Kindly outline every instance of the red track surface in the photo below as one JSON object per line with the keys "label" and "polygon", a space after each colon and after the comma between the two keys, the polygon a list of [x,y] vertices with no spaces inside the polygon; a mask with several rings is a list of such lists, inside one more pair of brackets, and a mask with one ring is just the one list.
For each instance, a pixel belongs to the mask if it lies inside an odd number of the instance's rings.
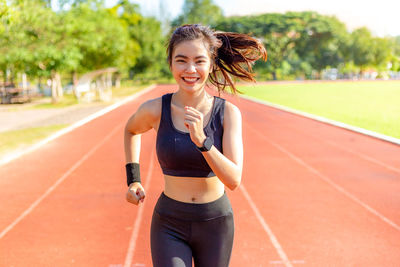
{"label": "red track surface", "polygon": [[[400,266],[400,147],[392,144],[298,116],[246,100],[226,97],[240,107],[243,117],[245,158],[242,185],[237,191],[228,192],[235,214],[235,238],[231,266]],[[141,162],[143,181],[147,189],[146,201],[139,208],[124,201],[126,187],[124,178],[123,127],[128,118],[144,100],[156,97],[173,90],[174,86],[160,86],[135,100],[95,120],[0,168],[0,266],[151,266],[149,238],[149,230],[152,210],[163,186],[162,174],[155,156],[155,132],[148,133],[142,136]]]}

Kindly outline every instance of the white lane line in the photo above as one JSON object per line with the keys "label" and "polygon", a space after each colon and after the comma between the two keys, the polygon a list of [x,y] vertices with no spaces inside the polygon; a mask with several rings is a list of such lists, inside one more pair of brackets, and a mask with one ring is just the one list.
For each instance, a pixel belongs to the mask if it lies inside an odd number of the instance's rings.
{"label": "white lane line", "polygon": [[[319,138],[321,141],[331,145],[332,146],[339,148],[355,155],[356,155],[365,160],[376,164],[395,172],[399,173],[400,175],[400,169],[387,164],[380,161],[364,154],[345,147],[340,145],[335,142],[326,140]],[[319,137],[314,137],[317,138]]]}
{"label": "white lane line", "polygon": [[252,130],[256,134],[279,150],[286,154],[295,161],[326,182],[342,193],[346,196],[351,199],[376,216],[393,227],[400,232],[400,226],[393,222],[389,219],[368,205],[363,202],[340,186],[335,183],[328,177],[321,173],[316,169],[312,167],[306,163],[298,157],[288,151],[281,146],[265,137],[263,134],[256,130],[249,124],[247,128]]}
{"label": "white lane line", "polygon": [[[131,237],[129,244],[128,249],[125,260],[124,267],[131,267],[136,246],[136,242],[138,237],[140,227],[143,215],[144,209],[144,207],[147,202],[146,199],[143,203],[143,205],[139,204],[137,218],[136,216],[135,220]],[[148,174],[147,172],[145,184],[144,186],[145,192],[148,192],[148,190],[152,176],[153,169],[154,165],[154,149],[152,149],[151,153]]]}
{"label": "white lane line", "polygon": [[242,98],[254,102],[258,103],[278,109],[291,113],[299,115],[308,118],[325,123],[356,132],[379,139],[395,144],[400,145],[400,139],[390,136],[375,132],[362,128],[350,125],[337,121],[320,116],[315,115],[284,106],[282,105],[271,103],[267,101],[258,99],[253,97],[241,95]]}
{"label": "white lane line", "polygon": [[[303,260],[292,260],[291,262],[294,264],[305,264],[305,261]],[[283,264],[283,262],[279,260],[273,260],[268,262],[271,264]]]}
{"label": "white lane line", "polygon": [[[400,174],[400,169],[392,166],[376,159],[369,156],[365,154],[348,148],[344,146],[340,145],[336,142],[324,139],[325,138],[321,138],[318,136],[314,135],[307,132],[301,131],[302,134],[306,136],[310,136],[313,138],[320,140],[320,141],[332,146],[343,150],[347,152],[355,155],[365,160],[378,165],[387,169],[395,172]],[[300,131],[296,128],[290,126],[284,125],[283,127],[299,132]],[[268,117],[268,119],[277,122],[279,122],[270,117]]]}
{"label": "white lane line", "polygon": [[30,213],[40,204],[42,200],[46,198],[49,194],[55,190],[57,186],[61,183],[73,172],[86,160],[92,155],[107,141],[118,131],[122,131],[122,126],[126,123],[124,123],[115,127],[112,132],[111,132],[100,142],[95,146],[79,160],[69,169],[43,194],[34,202],[30,205],[31,206],[22,213],[9,225],[0,233],[0,239],[4,237],[9,231]]}
{"label": "white lane line", "polygon": [[268,235],[271,241],[282,261],[284,265],[288,267],[292,267],[292,265],[286,254],[282,248],[280,244],[277,239],[268,225],[265,221],[256,205],[252,199],[251,198],[243,184],[238,188],[240,188],[245,197],[250,205],[257,218],[261,224],[263,228]]}
{"label": "white lane line", "polygon": [[88,116],[81,120],[76,122],[69,126],[60,130],[46,138],[23,150],[9,155],[4,158],[0,159],[0,166],[5,164],[23,155],[31,152],[35,150],[53,140],[81,126],[115,109],[128,102],[133,100],[146,93],[150,91],[156,87],[156,85],[152,85],[122,100]]}

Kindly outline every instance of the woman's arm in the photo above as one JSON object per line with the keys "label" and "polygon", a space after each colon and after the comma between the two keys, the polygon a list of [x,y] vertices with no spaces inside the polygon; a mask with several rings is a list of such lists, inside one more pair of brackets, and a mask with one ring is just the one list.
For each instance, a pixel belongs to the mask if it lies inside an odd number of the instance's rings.
{"label": "woman's arm", "polygon": [[138,109],[129,119],[125,127],[124,135],[124,139],[125,157],[127,163],[131,162],[135,162],[139,163],[140,147],[140,140],[141,134],[153,128],[156,129],[160,119],[161,111],[161,98],[151,100],[147,101],[141,105]]}
{"label": "woman's arm", "polygon": [[[202,152],[205,159],[218,178],[230,189],[234,190],[240,185],[242,172],[243,160],[242,124],[242,119],[240,110],[234,105],[232,103],[226,102],[225,107],[223,127],[224,127],[223,142],[223,154],[213,145],[209,151]],[[192,140],[198,147],[202,146],[206,137],[200,125],[202,125],[202,114],[193,110],[191,107],[187,118],[189,129],[194,134],[191,134]],[[198,136],[193,132],[199,132]],[[197,130],[191,130],[190,128],[195,129]]]}
{"label": "woman's arm", "polygon": [[[153,99],[155,100],[150,100],[142,104],[139,108],[129,119],[125,127],[124,136],[124,147],[125,153],[126,163],[139,163],[140,150],[141,140],[141,134],[151,129],[152,128],[156,128],[160,119],[161,109],[161,104],[160,99]],[[137,205],[139,201],[144,199],[145,195],[144,189],[140,183],[135,182],[130,184],[126,197],[127,201]]]}

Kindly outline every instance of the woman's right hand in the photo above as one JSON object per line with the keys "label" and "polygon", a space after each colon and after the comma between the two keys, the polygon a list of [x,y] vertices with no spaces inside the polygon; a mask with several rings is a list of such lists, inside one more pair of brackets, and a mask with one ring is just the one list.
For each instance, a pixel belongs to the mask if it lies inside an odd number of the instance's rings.
{"label": "woman's right hand", "polygon": [[145,196],[145,191],[142,185],[138,182],[133,182],[135,183],[130,184],[129,188],[126,194],[126,199],[127,201],[136,205],[138,205],[140,201],[143,203]]}

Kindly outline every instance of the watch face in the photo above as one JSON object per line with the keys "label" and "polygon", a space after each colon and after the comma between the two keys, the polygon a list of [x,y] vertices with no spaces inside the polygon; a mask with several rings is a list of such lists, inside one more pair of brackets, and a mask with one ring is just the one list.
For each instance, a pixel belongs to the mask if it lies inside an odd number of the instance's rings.
{"label": "watch face", "polygon": [[213,144],[213,140],[212,142],[211,138],[207,137],[203,145],[206,150],[209,151],[211,148]]}

